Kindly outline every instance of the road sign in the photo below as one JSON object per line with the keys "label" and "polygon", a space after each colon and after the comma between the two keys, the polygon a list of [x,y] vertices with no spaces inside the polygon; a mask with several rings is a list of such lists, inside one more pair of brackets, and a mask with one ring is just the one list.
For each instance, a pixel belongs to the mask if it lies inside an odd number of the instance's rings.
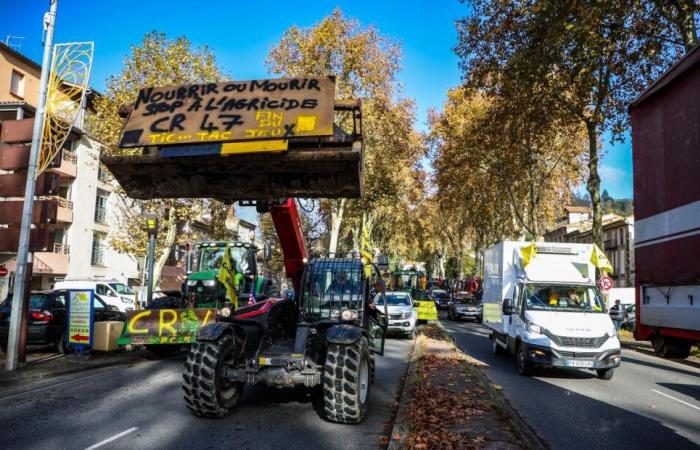
{"label": "road sign", "polygon": [[[189,144],[207,144],[236,141],[283,140],[295,137],[333,136],[335,81],[333,77],[310,77],[279,79],[256,80],[145,88],[140,91],[125,127],[119,147],[163,146]],[[228,153],[242,153],[241,149],[233,149]],[[272,150],[284,150],[276,147]]]}
{"label": "road sign", "polygon": [[87,347],[91,347],[93,342],[94,310],[94,291],[89,289],[82,290],[69,290],[68,313],[68,343],[74,348],[81,349]]}
{"label": "road sign", "polygon": [[606,292],[613,288],[614,284],[614,282],[612,278],[608,276],[603,276],[599,278],[598,282],[598,286],[602,291]]}
{"label": "road sign", "polygon": [[0,267],[0,277],[4,277],[8,275],[8,271],[7,268],[3,267]]}

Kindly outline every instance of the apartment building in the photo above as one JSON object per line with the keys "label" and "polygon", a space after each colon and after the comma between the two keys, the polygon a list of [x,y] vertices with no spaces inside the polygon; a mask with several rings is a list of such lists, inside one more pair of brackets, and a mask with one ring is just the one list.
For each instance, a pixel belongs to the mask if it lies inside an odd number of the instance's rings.
{"label": "apartment building", "polygon": [[[614,272],[611,276],[616,282],[616,287],[634,287],[635,279],[634,252],[634,216],[624,217],[614,214],[603,214],[603,230],[604,250],[614,268]],[[562,217],[553,228],[547,231],[544,236],[546,242],[593,243],[591,212],[586,208],[565,206]]]}
{"label": "apartment building", "polygon": [[[101,144],[84,131],[83,120],[85,114],[81,114],[62,149],[60,164],[46,171],[58,175],[58,189],[53,195],[36,197],[35,210],[40,202],[49,202],[56,205],[52,222],[41,226],[48,231],[49,240],[40,253],[35,251],[32,281],[32,289],[51,289],[56,280],[64,278],[87,278],[100,277],[134,281],[139,278],[138,266],[135,258],[115,251],[109,246],[110,223],[114,223],[114,188],[103,172],[99,162]],[[5,130],[17,130],[26,134],[22,127],[31,129],[32,119],[35,115],[41,66],[35,62],[0,42],[0,126]],[[20,153],[28,150],[28,141],[0,145],[0,174],[22,173],[12,169],[9,161],[19,158]],[[15,262],[13,251],[0,252],[0,265],[8,269],[10,275],[0,279],[0,299],[4,299],[14,283]],[[22,201],[22,197],[3,197],[0,201],[17,204]],[[18,228],[16,223],[0,223],[0,228]],[[7,204],[0,207],[9,210],[11,205]]]}

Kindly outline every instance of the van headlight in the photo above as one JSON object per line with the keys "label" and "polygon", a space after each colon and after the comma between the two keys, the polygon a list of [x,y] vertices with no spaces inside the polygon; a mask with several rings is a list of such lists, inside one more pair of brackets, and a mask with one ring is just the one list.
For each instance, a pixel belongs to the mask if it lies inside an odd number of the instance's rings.
{"label": "van headlight", "polygon": [[543,334],[544,332],[544,328],[536,324],[532,323],[528,323],[528,330],[534,333],[539,334]]}
{"label": "van headlight", "polygon": [[608,337],[613,338],[611,337],[616,337],[617,335],[616,329],[613,327],[609,329],[607,333]]}
{"label": "van headlight", "polygon": [[217,280],[213,279],[211,280],[205,280],[203,281],[203,285],[207,287],[212,287],[216,285]]}

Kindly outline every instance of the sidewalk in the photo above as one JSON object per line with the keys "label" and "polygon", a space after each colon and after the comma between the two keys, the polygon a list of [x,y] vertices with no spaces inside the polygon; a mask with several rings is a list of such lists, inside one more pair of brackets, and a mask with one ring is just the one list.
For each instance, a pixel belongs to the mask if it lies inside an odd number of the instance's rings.
{"label": "sidewalk", "polygon": [[28,353],[27,362],[15,371],[10,372],[4,371],[5,354],[0,352],[0,390],[10,387],[84,371],[119,365],[134,364],[154,359],[156,358],[143,348],[134,351],[94,352],[81,356],[74,354],[65,355],[45,353]]}
{"label": "sidewalk", "polygon": [[539,449],[544,447],[527,425],[515,413],[495,387],[488,381],[479,369],[482,364],[457,349],[446,332],[438,323],[424,326],[418,338],[409,365],[408,374],[399,403],[399,410],[389,441],[380,442],[381,447],[388,446],[389,450],[408,449],[424,450],[437,449],[461,449],[465,448],[502,450],[528,448]]}

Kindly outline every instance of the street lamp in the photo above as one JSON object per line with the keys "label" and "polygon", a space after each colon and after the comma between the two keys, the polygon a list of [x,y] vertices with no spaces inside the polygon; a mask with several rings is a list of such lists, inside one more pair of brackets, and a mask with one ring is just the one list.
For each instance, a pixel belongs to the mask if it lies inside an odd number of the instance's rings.
{"label": "street lamp", "polygon": [[147,305],[150,305],[153,297],[153,292],[154,282],[153,277],[154,267],[155,249],[158,226],[158,217],[154,214],[148,214],[146,217],[146,229],[149,240],[149,246],[147,258],[148,277],[147,298]]}

